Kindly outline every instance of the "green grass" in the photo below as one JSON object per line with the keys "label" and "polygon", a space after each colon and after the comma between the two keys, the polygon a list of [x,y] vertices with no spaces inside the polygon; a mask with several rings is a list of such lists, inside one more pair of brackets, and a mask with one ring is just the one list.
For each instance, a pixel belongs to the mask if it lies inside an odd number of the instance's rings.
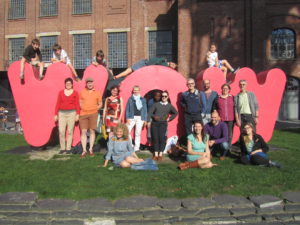
{"label": "green grass", "polygon": [[159,171],[136,171],[116,168],[111,171],[106,168],[97,168],[97,164],[103,164],[103,154],[97,154],[94,158],[88,157],[80,160],[78,155],[72,155],[70,160],[62,161],[53,159],[48,161],[34,160],[28,160],[28,155],[8,154],[7,150],[26,144],[22,136],[0,134],[0,192],[22,191],[31,191],[39,193],[39,198],[64,198],[77,200],[98,197],[104,197],[110,199],[117,199],[134,195],[142,195],[156,196],[160,198],[171,197],[177,198],[202,197],[212,196],[218,194],[229,194],[246,196],[268,194],[280,196],[283,191],[300,190],[300,153],[298,141],[300,137],[300,129],[295,132],[276,130],[270,143],[287,150],[271,152],[269,155],[272,160],[277,161],[284,165],[282,169],[251,166],[246,166],[234,163],[234,159],[228,159],[224,161],[213,160],[220,165],[208,170],[194,169],[183,171],[177,171],[177,163],[167,163],[159,164]]}

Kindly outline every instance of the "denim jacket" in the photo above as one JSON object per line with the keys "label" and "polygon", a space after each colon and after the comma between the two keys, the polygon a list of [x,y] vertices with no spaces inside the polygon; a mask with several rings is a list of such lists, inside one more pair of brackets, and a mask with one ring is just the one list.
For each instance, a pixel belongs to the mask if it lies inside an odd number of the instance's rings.
{"label": "denim jacket", "polygon": [[[135,102],[132,96],[128,99],[128,101],[126,107],[126,120],[129,119],[133,119],[134,117],[134,106]],[[147,108],[146,99],[142,97],[141,96],[142,105],[143,105],[141,109],[141,120],[143,121],[147,121]]]}

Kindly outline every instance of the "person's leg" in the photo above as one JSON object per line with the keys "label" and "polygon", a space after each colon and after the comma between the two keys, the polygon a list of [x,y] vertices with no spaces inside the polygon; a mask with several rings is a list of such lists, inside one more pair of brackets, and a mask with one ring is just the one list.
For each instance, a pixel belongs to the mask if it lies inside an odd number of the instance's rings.
{"label": "person's leg", "polygon": [[194,160],[196,161],[188,162],[184,162],[179,164],[179,168],[180,170],[184,170],[190,168],[199,168],[199,165],[198,160]]}
{"label": "person's leg", "polygon": [[89,129],[90,133],[89,142],[89,150],[90,154],[93,154],[93,148],[95,140],[95,130],[93,129]]}
{"label": "person's leg", "polygon": [[226,156],[229,149],[229,145],[228,142],[222,142],[219,146],[220,150],[220,154],[221,154],[220,160],[224,160]]}
{"label": "person's leg", "polygon": [[67,142],[66,149],[67,151],[71,150],[71,146],[73,138],[73,134],[75,122],[76,116],[76,112],[74,111],[75,112],[68,113],[67,124]]}
{"label": "person's leg", "polygon": [[228,140],[229,148],[231,147],[232,143],[231,144],[232,140],[233,130],[234,121],[225,121],[226,125],[227,123],[228,131]]}
{"label": "person's leg", "polygon": [[24,79],[24,69],[26,60],[23,56],[21,59],[20,66],[20,79]]}
{"label": "person's leg", "polygon": [[120,163],[120,167],[123,168],[128,168],[132,165],[125,160],[124,160]]}
{"label": "person's leg", "polygon": [[[63,151],[67,150],[66,149],[66,138],[65,138],[67,122],[67,118],[64,113],[59,112],[58,117],[59,134],[60,146],[60,150]],[[59,152],[61,153],[63,152]]]}
{"label": "person's leg", "polygon": [[134,156],[129,156],[125,158],[125,161],[131,164],[139,163],[145,161],[143,159],[132,157]]}
{"label": "person's leg", "polygon": [[240,157],[240,161],[242,164],[249,165],[251,164],[250,160],[250,156],[248,155],[244,155]]}
{"label": "person's leg", "polygon": [[184,123],[186,135],[187,136],[192,133],[192,122],[193,124],[192,120],[192,116],[186,113],[184,115]]}
{"label": "person's leg", "polygon": [[151,131],[152,139],[154,147],[154,156],[157,157],[158,157],[159,145],[159,123],[157,122],[152,122],[151,125]]}
{"label": "person's leg", "polygon": [[[131,141],[132,144],[132,139],[131,132],[134,126],[136,126],[136,122],[134,117],[133,119],[131,119],[129,120],[129,124],[127,124],[128,129],[129,133],[129,137]],[[134,147],[133,144],[132,146]]]}
{"label": "person's leg", "polygon": [[77,80],[78,78],[79,80],[78,75],[76,71],[71,63],[67,64],[67,65],[70,69],[72,73],[76,79],[76,81],[79,81]]}
{"label": "person's leg", "polygon": [[83,154],[87,154],[86,146],[87,144],[87,129],[82,129],[81,132],[81,142],[83,150]]}
{"label": "person's leg", "polygon": [[222,62],[225,67],[227,67],[232,73],[234,70],[232,66],[231,66],[229,62],[225,59],[223,59]]}
{"label": "person's leg", "polygon": [[226,82],[227,74],[227,68],[224,66],[222,66],[221,69],[224,75],[224,79]]}
{"label": "person's leg", "polygon": [[136,122],[135,131],[135,143],[134,150],[137,151],[140,149],[140,143],[141,133],[143,126],[144,122],[141,120],[141,116],[135,116],[135,124]]}
{"label": "person's leg", "polygon": [[43,62],[39,62],[38,64],[39,68],[39,78],[42,79],[43,79],[44,76],[43,75],[44,63]]}
{"label": "person's leg", "polygon": [[265,165],[265,166],[269,165],[269,160],[266,154],[262,152],[258,152],[260,153],[257,153],[253,155],[250,156],[250,160],[252,164],[257,165]]}
{"label": "person's leg", "polygon": [[128,75],[133,72],[132,68],[130,67],[128,68],[124,71],[115,76],[115,79],[117,79]]}
{"label": "person's leg", "polygon": [[164,149],[165,149],[166,143],[166,136],[165,136],[167,128],[167,122],[160,122],[160,125],[158,131],[159,129],[159,157],[162,157]]}

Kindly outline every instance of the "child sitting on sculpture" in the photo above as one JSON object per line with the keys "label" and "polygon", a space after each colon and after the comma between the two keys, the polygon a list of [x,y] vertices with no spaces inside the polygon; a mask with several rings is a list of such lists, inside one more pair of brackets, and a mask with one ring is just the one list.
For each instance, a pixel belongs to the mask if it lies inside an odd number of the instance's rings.
{"label": "child sitting on sculpture", "polygon": [[229,62],[225,59],[220,60],[218,57],[218,55],[217,48],[215,44],[211,44],[210,46],[210,50],[207,52],[207,56],[206,58],[209,68],[212,67],[216,67],[221,69],[224,74],[225,82],[226,80],[226,78],[228,69],[231,71],[229,72],[235,73],[237,72],[239,68],[235,69],[231,66]]}
{"label": "child sitting on sculpture", "polygon": [[119,74],[114,77],[116,79],[123,77],[124,77],[141,68],[146,66],[153,65],[160,65],[164,66],[169,67],[175,70],[177,68],[177,64],[173,62],[168,62],[167,59],[163,58],[154,57],[149,59],[144,59],[139,61],[130,67],[126,69],[126,70]]}
{"label": "child sitting on sculpture", "polygon": [[57,44],[54,44],[52,48],[53,50],[53,57],[51,59],[52,63],[55,63],[60,62],[65,64],[70,68],[72,73],[74,76],[76,81],[80,81],[80,78],[78,76],[76,71],[71,63],[71,62],[68,56],[66,51],[63,49],[62,49],[61,45]]}
{"label": "child sitting on sculpture", "polygon": [[24,78],[24,69],[25,61],[33,66],[38,66],[39,68],[39,78],[40,80],[44,78],[43,74],[44,64],[42,61],[42,56],[39,48],[40,46],[40,41],[37,39],[33,39],[30,46],[29,44],[25,49],[25,50],[21,59],[20,70],[20,79],[23,80]]}

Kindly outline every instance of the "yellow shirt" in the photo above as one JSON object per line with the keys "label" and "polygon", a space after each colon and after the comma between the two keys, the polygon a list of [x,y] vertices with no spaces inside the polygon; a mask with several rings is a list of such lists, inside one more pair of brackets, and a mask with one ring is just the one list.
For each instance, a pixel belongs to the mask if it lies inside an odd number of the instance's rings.
{"label": "yellow shirt", "polygon": [[80,104],[81,108],[80,115],[86,115],[93,114],[98,112],[99,103],[101,102],[102,98],[102,97],[99,91],[94,90],[96,89],[90,90],[89,90],[85,88],[80,93]]}
{"label": "yellow shirt", "polygon": [[250,106],[249,104],[248,97],[247,93],[241,93],[239,98],[239,102],[240,114],[251,114]]}

